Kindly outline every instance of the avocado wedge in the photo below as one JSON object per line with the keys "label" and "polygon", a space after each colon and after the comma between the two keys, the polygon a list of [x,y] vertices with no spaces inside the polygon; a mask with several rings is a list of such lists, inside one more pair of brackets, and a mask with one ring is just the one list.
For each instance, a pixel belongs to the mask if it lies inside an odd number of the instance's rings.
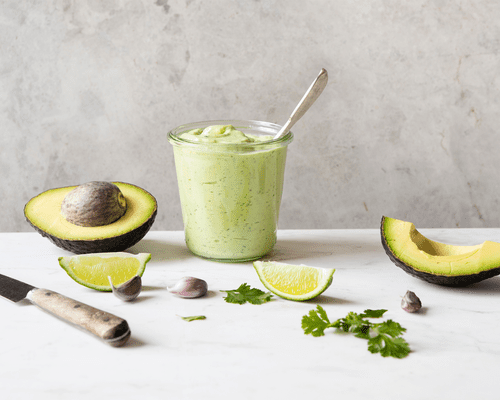
{"label": "avocado wedge", "polygon": [[98,226],[82,226],[69,222],[63,215],[61,207],[67,195],[79,186],[74,186],[51,189],[44,192],[31,199],[26,205],[24,211],[26,219],[35,230],[61,248],[77,254],[122,251],[132,246],[142,239],[152,226],[157,213],[157,203],[155,198],[148,192],[134,185],[121,182],[112,182],[118,187],[126,201],[126,212],[114,222]]}
{"label": "avocado wedge", "polygon": [[387,254],[392,261],[410,275],[431,283],[446,286],[466,286],[500,274],[500,243],[488,241],[478,245],[470,246],[458,246],[441,243],[430,240],[417,231],[413,223],[395,219],[383,216],[381,222],[381,236],[382,244]]}

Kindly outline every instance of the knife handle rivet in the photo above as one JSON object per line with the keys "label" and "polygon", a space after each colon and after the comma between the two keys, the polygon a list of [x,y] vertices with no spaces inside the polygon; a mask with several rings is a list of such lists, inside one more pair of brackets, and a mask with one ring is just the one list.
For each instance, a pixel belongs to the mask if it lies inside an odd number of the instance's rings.
{"label": "knife handle rivet", "polygon": [[45,295],[46,296],[51,296],[51,293],[50,292],[46,292]]}
{"label": "knife handle rivet", "polygon": [[74,304],[74,308],[78,308],[82,306],[80,304],[76,304],[75,306]]}

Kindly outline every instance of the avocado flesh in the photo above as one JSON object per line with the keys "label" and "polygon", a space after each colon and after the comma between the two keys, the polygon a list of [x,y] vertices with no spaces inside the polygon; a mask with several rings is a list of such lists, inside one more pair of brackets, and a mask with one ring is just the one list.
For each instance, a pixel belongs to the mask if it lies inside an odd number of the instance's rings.
{"label": "avocado flesh", "polygon": [[420,234],[412,223],[383,216],[381,224],[381,236],[383,246],[391,260],[399,267],[414,276],[432,283],[449,286],[465,286],[491,277],[500,274],[500,243],[488,241],[478,245],[470,246],[456,246],[433,241]]}
{"label": "avocado flesh", "polygon": [[80,254],[84,253],[121,251],[132,246],[143,238],[153,224],[157,211],[157,204],[155,198],[143,189],[130,184],[119,182],[113,182],[120,189],[127,201],[127,210],[123,216],[111,224],[94,227],[84,227],[70,223],[61,215],[61,205],[66,195],[78,186],[74,186],[52,189],[44,192],[30,200],[25,207],[25,215],[27,220],[39,233],[48,238],[56,245],[70,251]]}

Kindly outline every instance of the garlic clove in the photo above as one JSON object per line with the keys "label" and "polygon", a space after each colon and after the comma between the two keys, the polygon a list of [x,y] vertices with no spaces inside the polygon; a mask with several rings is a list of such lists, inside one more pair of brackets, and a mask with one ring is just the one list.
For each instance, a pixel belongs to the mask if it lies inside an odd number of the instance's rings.
{"label": "garlic clove", "polygon": [[402,299],[401,305],[402,309],[408,312],[413,313],[419,310],[422,306],[420,299],[417,297],[415,293],[411,291],[407,291],[405,295]]}
{"label": "garlic clove", "polygon": [[124,301],[131,301],[138,297],[141,291],[142,287],[142,281],[141,276],[137,275],[129,280],[115,287],[113,284],[110,276],[107,277],[111,285],[112,291],[115,296]]}
{"label": "garlic clove", "polygon": [[176,283],[173,287],[167,287],[167,290],[171,293],[183,298],[196,298],[204,296],[207,293],[208,289],[207,283],[204,280],[192,277],[184,277]]}

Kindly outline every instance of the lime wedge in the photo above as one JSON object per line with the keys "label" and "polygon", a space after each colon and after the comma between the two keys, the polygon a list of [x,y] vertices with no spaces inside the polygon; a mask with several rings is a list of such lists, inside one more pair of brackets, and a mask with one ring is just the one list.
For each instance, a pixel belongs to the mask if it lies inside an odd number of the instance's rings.
{"label": "lime wedge", "polygon": [[147,253],[132,254],[123,252],[113,252],[111,253],[95,253],[78,255],[67,257],[59,257],[59,264],[73,280],[82,285],[100,291],[113,291],[108,278],[109,276],[116,287],[138,275],[142,277],[147,263],[151,258],[151,254]]}
{"label": "lime wedge", "polygon": [[331,284],[335,269],[320,268],[303,265],[294,265],[268,261],[255,261],[253,265],[263,285],[270,291],[278,296],[289,300],[300,301],[308,300],[316,297],[325,291]]}

